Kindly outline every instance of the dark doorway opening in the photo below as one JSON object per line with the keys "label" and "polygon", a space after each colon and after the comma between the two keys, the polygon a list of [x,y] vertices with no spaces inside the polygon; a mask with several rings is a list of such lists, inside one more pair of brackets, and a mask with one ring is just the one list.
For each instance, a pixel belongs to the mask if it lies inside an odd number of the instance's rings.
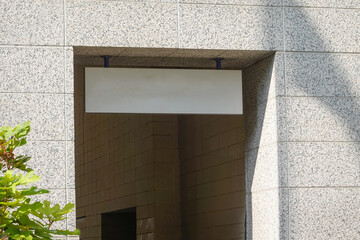
{"label": "dark doorway opening", "polygon": [[104,240],[136,240],[136,208],[130,208],[101,214],[102,238]]}

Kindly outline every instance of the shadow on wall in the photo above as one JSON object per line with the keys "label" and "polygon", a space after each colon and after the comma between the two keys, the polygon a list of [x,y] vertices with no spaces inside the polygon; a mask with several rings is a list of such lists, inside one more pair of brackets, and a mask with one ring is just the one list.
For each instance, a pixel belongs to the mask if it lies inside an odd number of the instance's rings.
{"label": "shadow on wall", "polygon": [[[253,221],[253,211],[266,215],[269,210],[268,204],[257,204],[253,202],[252,192],[255,191],[255,182],[264,183],[268,185],[275,185],[270,181],[266,182],[261,178],[264,174],[257,174],[259,170],[264,164],[262,161],[264,158],[259,156],[259,146],[266,144],[264,141],[276,140],[276,134],[270,131],[275,129],[265,125],[265,121],[269,121],[268,119],[269,113],[267,101],[274,97],[274,94],[270,93],[270,89],[273,83],[272,79],[275,56],[271,56],[246,68],[243,73],[244,83],[244,102],[245,106],[244,111],[246,118],[246,144],[245,148],[246,172],[246,212],[246,220],[247,226],[246,231],[247,239],[252,239],[253,235],[252,231]],[[269,221],[269,217],[263,216],[260,220],[266,222],[265,224],[261,224],[261,231],[265,232],[264,228],[274,228],[269,231],[276,231],[274,223]],[[277,165],[271,164],[273,167],[273,171],[277,173]],[[267,209],[258,209],[265,205],[267,205]],[[262,188],[266,188],[265,186],[261,186]],[[270,233],[266,232],[266,236]],[[265,159],[269,158],[265,156]]]}
{"label": "shadow on wall", "polygon": [[[332,115],[337,121],[332,123],[333,125],[327,126],[327,131],[319,131],[314,133],[313,129],[307,129],[315,122],[310,122],[305,129],[310,133],[305,137],[311,137],[311,141],[360,141],[360,135],[359,117],[360,107],[359,98],[360,84],[355,81],[359,78],[360,68],[360,57],[357,55],[346,54],[316,53],[288,53],[284,55],[286,59],[285,72],[285,83],[287,96],[306,97],[317,97],[309,99],[313,102],[317,101],[319,109],[312,109],[312,104],[306,110],[311,110],[303,114],[307,115],[310,113],[319,118],[322,111],[330,111]],[[318,15],[322,14],[327,15],[319,18],[312,13],[308,13],[313,9],[303,8],[297,8],[289,10],[285,7],[285,14],[290,17],[285,19],[285,30],[295,34],[290,34],[285,38],[285,49],[289,49],[297,51],[321,51],[325,52],[337,50],[341,51],[338,46],[332,46],[334,40],[328,40],[332,39],[334,34],[330,32],[324,33],[319,31],[318,25],[326,25],[330,18],[336,18],[330,14],[334,10],[315,10]],[[343,26],[347,26],[348,23],[343,19],[336,19],[337,23],[343,21]],[[323,19],[325,21],[316,23],[315,20]],[[298,44],[303,43],[300,47],[295,45],[295,40]],[[292,0],[296,5],[300,5],[296,0]],[[301,140],[294,137],[288,140]],[[319,130],[323,130],[325,126],[321,125]],[[337,33],[339,38],[341,33]],[[355,43],[359,40],[354,39]],[[344,133],[341,135],[332,135]]]}
{"label": "shadow on wall", "polygon": [[[324,142],[328,146],[333,142],[360,142],[360,136],[360,63],[360,55],[328,53],[335,50],[341,52],[338,46],[333,46],[334,41],[329,39],[333,37],[331,32],[321,32],[318,25],[326,25],[325,21],[334,16],[315,16],[311,8],[291,8],[285,7],[285,26],[284,49],[295,51],[284,54],[284,64],[285,68],[283,78],[274,78],[274,70],[276,65],[275,56],[269,57],[263,61],[262,69],[256,66],[262,63],[256,63],[244,70],[244,78],[248,85],[255,84],[256,96],[247,96],[244,92],[245,97],[253,106],[261,104],[259,98],[263,100],[263,107],[256,107],[255,113],[249,119],[255,122],[247,121],[247,141],[252,143],[248,148],[253,149],[251,159],[255,159],[254,163],[247,160],[247,191],[254,189],[256,169],[260,158],[258,146],[264,141],[272,141],[307,142],[311,144],[315,142]],[[253,210],[258,211],[257,209],[252,209],[253,201],[251,195],[247,199],[247,219],[250,223],[247,227],[247,239],[253,239],[251,226]],[[276,124],[273,139],[263,139],[272,137],[268,135],[268,119],[264,122],[270,109],[274,112]],[[281,232],[266,228],[263,233],[267,233],[268,230],[277,235],[277,238],[288,239],[288,232],[288,226],[279,226]],[[288,180],[281,179],[281,164],[277,163],[276,169],[267,169],[279,174],[277,184],[286,188],[290,185]],[[314,9],[318,14],[331,15],[333,9]],[[278,226],[279,222],[263,224],[270,228]],[[329,176],[328,182],[332,183],[337,181],[336,176]],[[269,100],[276,96],[275,110]],[[335,19],[345,26],[349,24],[343,19]],[[280,214],[288,215],[288,212],[283,213],[282,206],[278,206]],[[335,156],[331,157],[321,160],[334,161]],[[356,155],[360,158],[359,147],[356,147]],[[360,166],[358,162],[355,167],[358,173],[360,170]],[[294,5],[301,5],[293,0]],[[266,185],[266,179],[261,182]],[[257,77],[253,72],[258,71]],[[359,39],[354,39],[355,44]],[[271,155],[264,158],[270,159]],[[282,149],[284,153],[288,149]],[[284,80],[283,84],[278,82]],[[340,30],[339,25],[336,30]],[[276,90],[271,87],[275,86]]]}

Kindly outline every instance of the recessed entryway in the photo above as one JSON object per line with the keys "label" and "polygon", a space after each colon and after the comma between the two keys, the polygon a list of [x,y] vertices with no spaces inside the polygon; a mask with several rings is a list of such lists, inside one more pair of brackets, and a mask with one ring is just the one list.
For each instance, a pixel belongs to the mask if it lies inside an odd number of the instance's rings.
{"label": "recessed entryway", "polygon": [[101,214],[101,240],[136,240],[136,208],[130,208]]}
{"label": "recessed entryway", "polygon": [[[196,114],[87,113],[85,109],[85,67],[102,67],[102,59],[98,56],[80,56],[75,66],[75,118],[77,215],[80,220],[77,225],[82,231],[82,239],[100,239],[107,227],[103,227],[102,220],[106,214],[129,208],[136,209],[136,235],[138,239],[150,239],[194,240],[203,239],[212,240],[245,239],[246,202],[245,177],[245,115]],[[125,62],[123,57],[113,57],[110,67],[129,67],[154,68],[161,67],[208,68],[214,64],[212,58],[162,58],[133,57],[129,56]],[[240,59],[224,60],[224,69],[240,69],[256,58],[237,64]]]}

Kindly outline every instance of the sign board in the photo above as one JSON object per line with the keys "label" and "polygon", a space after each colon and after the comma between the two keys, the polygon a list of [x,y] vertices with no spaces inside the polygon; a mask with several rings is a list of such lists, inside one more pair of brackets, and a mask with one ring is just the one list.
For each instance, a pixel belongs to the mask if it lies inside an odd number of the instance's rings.
{"label": "sign board", "polygon": [[85,94],[86,112],[91,113],[150,113],[183,114],[243,114],[242,91],[242,75],[240,70],[215,70],[181,69],[154,69],[126,68],[85,68]]}

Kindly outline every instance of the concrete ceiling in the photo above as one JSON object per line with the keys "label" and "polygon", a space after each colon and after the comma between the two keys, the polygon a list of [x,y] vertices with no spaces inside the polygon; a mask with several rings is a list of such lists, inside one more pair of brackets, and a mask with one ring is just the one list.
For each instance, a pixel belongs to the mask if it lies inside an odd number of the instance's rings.
{"label": "concrete ceiling", "polygon": [[208,69],[215,68],[216,64],[213,58],[225,58],[222,62],[222,69],[242,69],[270,55],[275,53],[271,51],[247,51],[229,50],[195,49],[177,49],[155,48],[126,48],[104,47],[74,47],[75,65],[92,66],[103,66],[103,62],[102,55],[109,55],[113,57],[110,60],[110,67],[142,67],[165,68],[204,68]]}

